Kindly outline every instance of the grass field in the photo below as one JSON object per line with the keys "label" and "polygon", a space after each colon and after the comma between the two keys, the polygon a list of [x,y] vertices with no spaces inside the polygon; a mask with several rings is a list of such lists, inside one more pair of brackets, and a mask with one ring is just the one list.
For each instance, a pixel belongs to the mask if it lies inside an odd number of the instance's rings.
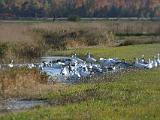
{"label": "grass field", "polygon": [[49,51],[48,55],[60,55],[64,56],[66,55],[70,56],[75,53],[80,56],[84,57],[88,52],[92,52],[90,53],[93,54],[96,58],[105,57],[107,58],[112,57],[117,57],[121,59],[132,60],[133,60],[134,57],[141,57],[141,55],[145,55],[146,58],[151,58],[155,55],[160,52],[160,44],[149,44],[145,45],[135,45],[119,47],[93,47],[87,48],[89,47],[84,48],[70,49],[69,49],[65,51]]}
{"label": "grass field", "polygon": [[159,87],[160,76],[159,78],[160,69],[156,69],[154,70],[140,71],[129,73],[125,73],[120,75],[111,82],[109,82],[106,80],[102,83],[83,84],[77,85],[73,85],[62,88],[62,90],[58,92],[48,94],[47,98],[51,100],[57,99],[62,102],[58,104],[54,104],[56,102],[51,102],[52,104],[51,106],[43,106],[39,107],[19,113],[12,113],[0,117],[1,120],[38,120],[52,120],[56,119],[56,120],[60,119],[77,120],[89,119],[98,120],[96,119],[103,120],[109,119],[118,120],[116,119],[131,120],[159,120],[160,116],[160,86]]}

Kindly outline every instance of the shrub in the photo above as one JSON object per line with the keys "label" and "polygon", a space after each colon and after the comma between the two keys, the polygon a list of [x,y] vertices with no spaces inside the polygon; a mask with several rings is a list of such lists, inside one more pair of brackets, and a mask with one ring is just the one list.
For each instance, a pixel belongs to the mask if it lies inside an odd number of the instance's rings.
{"label": "shrub", "polygon": [[[32,45],[23,43],[17,43],[15,44],[10,46],[11,52],[12,52],[12,56],[8,57],[10,58],[19,60],[15,62],[20,62],[25,61],[23,60],[30,62],[37,59],[37,58],[41,57],[42,53],[43,55],[43,50],[40,46],[36,45]],[[16,59],[15,57],[16,55]],[[22,61],[20,61],[21,59]]]}
{"label": "shrub", "polygon": [[80,17],[75,15],[74,16],[70,16],[68,17],[68,21],[71,21],[75,22],[80,21]]}
{"label": "shrub", "polygon": [[25,68],[15,68],[7,70],[1,71],[0,72],[0,95],[6,98],[11,97],[20,97],[18,98],[25,97],[29,97],[40,94],[41,90],[46,86],[43,85],[47,84],[48,78],[48,77],[40,73],[38,70],[34,69],[30,69],[23,67]]}
{"label": "shrub", "polygon": [[5,54],[7,50],[8,47],[6,43],[2,43],[1,45],[0,43],[0,58],[2,58]]}
{"label": "shrub", "polygon": [[151,40],[153,39],[145,40],[138,40],[134,39],[136,40],[126,40],[119,44],[119,46],[126,46],[133,45],[146,44],[153,44],[158,43],[156,44],[160,43],[160,40]]}
{"label": "shrub", "polygon": [[54,33],[50,32],[52,33],[47,33],[43,35],[43,36],[45,40],[45,44],[50,47],[47,48],[51,48],[57,50],[62,50],[66,49],[66,44],[64,38],[62,38],[62,35],[55,32]]}

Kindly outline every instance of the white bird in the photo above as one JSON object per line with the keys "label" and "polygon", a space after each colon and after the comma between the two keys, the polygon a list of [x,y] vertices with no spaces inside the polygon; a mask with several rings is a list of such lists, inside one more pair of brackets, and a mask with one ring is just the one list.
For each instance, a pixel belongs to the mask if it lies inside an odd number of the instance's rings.
{"label": "white bird", "polygon": [[91,57],[91,54],[89,52],[86,59],[87,62],[91,63],[95,63],[97,60],[95,58]]}
{"label": "white bird", "polygon": [[146,62],[142,63],[144,62],[138,60],[138,58],[136,58],[135,65],[135,67],[142,69],[147,68],[148,69],[152,69],[153,67],[153,61],[150,60],[150,58],[148,63]]}
{"label": "white bird", "polygon": [[34,68],[35,66],[33,63],[32,64],[28,64],[27,67],[30,69]]}
{"label": "white bird", "polygon": [[70,63],[72,66],[76,66],[78,63],[78,61],[76,59],[72,58]]}
{"label": "white bird", "polygon": [[98,71],[98,72],[102,72],[102,70],[99,64],[93,64],[92,67],[92,69]]}
{"label": "white bird", "polygon": [[78,58],[76,54],[74,56],[73,54],[71,60],[74,61],[76,61],[78,63],[83,63],[84,61],[82,59]]}
{"label": "white bird", "polygon": [[148,66],[147,67],[148,69],[152,69],[154,66],[154,61],[151,61],[151,59],[149,59]]}
{"label": "white bird", "polygon": [[64,67],[61,72],[62,75],[65,76],[69,76],[70,75],[68,67]]}
{"label": "white bird", "polygon": [[101,67],[109,67],[114,66],[122,61],[118,60],[120,59],[112,58],[106,59],[102,58],[100,58],[100,61]]}
{"label": "white bird", "polygon": [[158,67],[158,62],[156,56],[154,56],[153,65],[153,67]]}
{"label": "white bird", "polygon": [[87,68],[86,66],[83,66],[79,68],[78,71],[80,73],[81,77],[86,77],[90,75],[90,73]]}
{"label": "white bird", "polygon": [[80,73],[76,70],[74,69],[69,78],[76,80],[80,78],[81,78],[81,77]]}
{"label": "white bird", "polygon": [[100,65],[98,64],[88,64],[87,66],[88,70],[92,73],[100,73],[104,70],[102,70]]}
{"label": "white bird", "polygon": [[160,66],[160,54],[158,52],[157,59],[158,66]]}
{"label": "white bird", "polygon": [[13,61],[12,59],[10,64],[8,64],[8,67],[13,68],[14,67],[13,62]]}
{"label": "white bird", "polygon": [[143,54],[140,60],[141,63],[144,63],[145,61],[144,55]]}

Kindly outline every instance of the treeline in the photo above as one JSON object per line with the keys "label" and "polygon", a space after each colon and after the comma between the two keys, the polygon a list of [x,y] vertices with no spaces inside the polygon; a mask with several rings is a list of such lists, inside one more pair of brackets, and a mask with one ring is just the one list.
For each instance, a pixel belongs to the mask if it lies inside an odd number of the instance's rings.
{"label": "treeline", "polygon": [[77,15],[81,17],[160,17],[160,0],[0,0],[0,17],[36,17],[40,18],[41,17],[67,17],[73,15]]}

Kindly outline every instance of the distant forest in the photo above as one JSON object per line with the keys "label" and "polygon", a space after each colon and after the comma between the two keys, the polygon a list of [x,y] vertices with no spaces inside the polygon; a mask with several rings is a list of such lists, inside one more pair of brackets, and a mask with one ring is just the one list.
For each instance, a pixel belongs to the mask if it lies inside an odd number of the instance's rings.
{"label": "distant forest", "polygon": [[66,17],[70,16],[75,15],[82,17],[160,17],[160,0],[0,0],[0,17],[39,17],[37,18],[44,17]]}

